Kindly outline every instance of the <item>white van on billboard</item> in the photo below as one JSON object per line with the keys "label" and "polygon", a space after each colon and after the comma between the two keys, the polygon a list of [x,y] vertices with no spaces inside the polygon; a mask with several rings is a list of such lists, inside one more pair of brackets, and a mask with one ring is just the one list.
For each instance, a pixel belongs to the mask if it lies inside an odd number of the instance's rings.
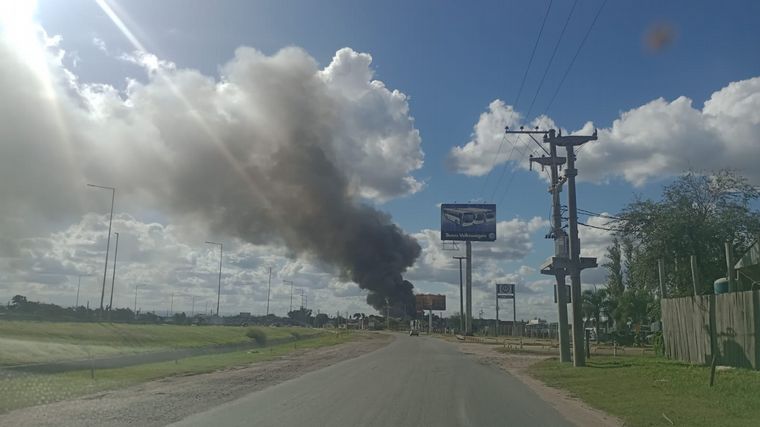
{"label": "white van on billboard", "polygon": [[441,240],[480,241],[494,241],[496,238],[496,208],[494,204],[441,204]]}

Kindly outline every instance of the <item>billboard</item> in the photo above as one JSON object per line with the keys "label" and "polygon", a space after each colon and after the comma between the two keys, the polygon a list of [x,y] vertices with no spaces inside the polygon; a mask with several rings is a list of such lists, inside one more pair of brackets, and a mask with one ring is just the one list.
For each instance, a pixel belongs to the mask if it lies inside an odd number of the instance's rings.
{"label": "billboard", "polygon": [[497,298],[511,299],[515,297],[515,284],[496,284],[496,292]]}
{"label": "billboard", "polygon": [[471,241],[496,241],[496,204],[441,204],[441,239],[445,241],[448,240]]}
{"label": "billboard", "polygon": [[446,296],[438,294],[415,294],[416,303],[416,307],[417,311],[424,310],[432,310],[441,311],[446,310]]}

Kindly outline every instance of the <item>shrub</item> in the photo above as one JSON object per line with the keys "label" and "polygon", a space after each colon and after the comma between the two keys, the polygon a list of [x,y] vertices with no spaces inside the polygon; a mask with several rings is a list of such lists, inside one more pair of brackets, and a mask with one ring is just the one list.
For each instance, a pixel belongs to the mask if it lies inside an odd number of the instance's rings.
{"label": "shrub", "polygon": [[665,354],[664,340],[663,336],[661,332],[658,332],[654,335],[653,340],[653,344],[654,350],[656,355],[660,356],[664,356]]}
{"label": "shrub", "polygon": [[263,346],[266,344],[267,338],[265,332],[260,329],[255,328],[251,328],[246,331],[246,336],[251,339],[255,341],[258,345]]}
{"label": "shrub", "polygon": [[295,332],[291,332],[292,337],[296,340],[301,340],[303,337],[301,333],[297,332],[293,331]]}

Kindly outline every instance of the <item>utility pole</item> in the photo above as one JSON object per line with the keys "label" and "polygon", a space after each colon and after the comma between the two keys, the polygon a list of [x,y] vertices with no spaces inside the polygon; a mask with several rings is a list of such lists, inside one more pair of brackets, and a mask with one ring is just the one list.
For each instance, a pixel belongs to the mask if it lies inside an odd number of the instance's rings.
{"label": "utility pole", "polygon": [[[545,237],[555,239],[555,258],[568,259],[567,235],[562,228],[560,194],[564,180],[559,177],[559,167],[565,163],[566,159],[558,156],[554,139],[556,135],[554,130],[547,131],[529,130],[510,131],[507,127],[505,133],[526,133],[533,138],[531,134],[544,134],[544,143],[549,143],[549,156],[530,157],[530,170],[534,162],[540,164],[542,169],[549,166],[551,183],[548,191],[552,196],[552,231]],[[558,331],[560,355],[560,362],[571,362],[569,340],[567,303],[565,291],[567,270],[562,268],[558,268],[551,263],[547,268],[542,268],[541,273],[555,276],[557,291],[558,319]]]}
{"label": "utility pole", "polygon": [[108,305],[109,315],[109,321],[110,319],[110,311],[112,311],[113,303],[113,298],[115,281],[116,267],[117,255],[118,251],[119,233],[115,232],[114,234],[116,238],[115,243],[115,248],[113,266],[112,284],[111,288],[109,306]]}
{"label": "utility pole", "polygon": [[[596,258],[580,257],[580,241],[578,237],[578,227],[575,178],[577,174],[575,167],[575,157],[574,148],[597,138],[597,132],[590,136],[580,135],[563,136],[554,130],[540,131],[537,128],[533,131],[511,131],[507,129],[507,133],[524,133],[529,134],[542,133],[544,142],[550,145],[549,157],[532,158],[530,164],[534,161],[544,166],[549,165],[552,171],[553,219],[553,233],[555,240],[555,255],[542,265],[541,273],[555,275],[557,282],[557,293],[559,317],[562,323],[562,307],[567,307],[564,303],[565,291],[565,275],[570,275],[573,313],[573,362],[576,367],[585,366],[584,341],[584,331],[581,307],[581,282],[580,274],[583,269],[597,267]],[[556,154],[556,146],[566,147],[566,166],[564,180],[568,185],[569,243],[565,244],[567,237],[562,230],[559,212],[559,191],[563,180],[559,178],[557,169],[563,162]],[[566,328],[560,324],[560,342]],[[542,145],[533,138],[540,147],[546,152]]]}
{"label": "utility pole", "polygon": [[79,297],[80,293],[81,279],[82,275],[78,275],[78,283],[76,296],[75,309],[78,308]]}
{"label": "utility pole", "polygon": [[270,296],[271,286],[271,281],[272,269],[273,268],[269,267],[269,273],[268,286],[267,299],[266,314],[268,317],[269,311]]}
{"label": "utility pole", "polygon": [[467,239],[466,244],[466,261],[467,259],[466,268],[466,304],[465,335],[472,335],[472,261],[472,250],[471,241]]}
{"label": "utility pole", "polygon": [[462,264],[462,261],[467,257],[459,256],[454,256],[453,259],[459,260],[459,274],[460,306],[460,331],[465,331],[465,315],[464,310],[463,287]]}
{"label": "utility pole", "polygon": [[195,298],[197,297],[193,296],[192,297],[192,303],[191,314],[191,318],[194,317]]}
{"label": "utility pole", "polygon": [[556,145],[566,147],[567,165],[565,175],[568,185],[569,239],[569,246],[570,258],[569,271],[571,279],[571,284],[573,315],[573,352],[574,366],[579,367],[585,366],[584,341],[584,330],[581,307],[581,271],[585,268],[592,268],[597,266],[596,259],[592,258],[580,259],[580,241],[578,237],[578,227],[575,178],[578,172],[575,166],[575,157],[574,148],[590,141],[597,139],[597,133],[595,130],[592,136],[575,135],[571,136],[562,136],[552,137]]}
{"label": "utility pole", "polygon": [[289,312],[292,312],[293,310],[293,288],[294,282],[290,280],[283,280],[282,282],[286,284],[290,284],[290,307]]}
{"label": "utility pole", "polygon": [[219,317],[220,298],[221,288],[222,263],[223,255],[223,243],[207,241],[205,243],[213,245],[218,245],[220,248],[219,269],[218,280],[218,290],[217,301],[216,316]]}

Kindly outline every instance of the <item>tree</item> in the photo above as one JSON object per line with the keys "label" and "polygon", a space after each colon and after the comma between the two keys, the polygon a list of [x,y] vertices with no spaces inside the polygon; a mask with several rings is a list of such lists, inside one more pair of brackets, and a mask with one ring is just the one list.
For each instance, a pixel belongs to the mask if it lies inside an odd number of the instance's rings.
{"label": "tree", "polygon": [[608,261],[601,265],[608,270],[607,289],[611,298],[615,299],[619,299],[625,289],[623,274],[623,266],[620,240],[616,237],[613,240],[613,244],[607,248],[607,255]]}
{"label": "tree", "polygon": [[324,313],[320,313],[315,316],[315,326],[318,327],[322,327],[326,324],[327,324],[329,320],[329,316]]}
{"label": "tree", "polygon": [[27,302],[27,298],[24,296],[20,295],[16,295],[12,298],[11,303],[11,305],[15,307],[19,307],[25,305]]}
{"label": "tree", "polygon": [[312,310],[301,307],[300,309],[288,312],[288,317],[299,323],[306,325],[311,325],[311,316]]}
{"label": "tree", "polygon": [[740,253],[746,251],[760,233],[760,213],[751,209],[750,203],[760,197],[760,192],[744,178],[730,171],[725,170],[709,174],[688,172],[664,189],[661,200],[657,201],[637,199],[625,207],[616,222],[619,236],[631,240],[631,256],[628,274],[632,286],[645,288],[652,292],[658,287],[656,274],[658,258],[665,260],[667,277],[666,291],[669,296],[689,295],[692,291],[689,264],[690,255],[696,255],[698,262],[699,276],[704,279],[698,286],[698,292],[708,291],[713,280],[725,276],[724,242],[730,242],[735,252]]}
{"label": "tree", "polygon": [[597,289],[596,287],[593,289],[587,289],[582,292],[582,309],[584,317],[588,320],[593,318],[595,327],[597,330],[601,324],[601,316],[604,310],[606,300],[608,295],[606,289]]}

